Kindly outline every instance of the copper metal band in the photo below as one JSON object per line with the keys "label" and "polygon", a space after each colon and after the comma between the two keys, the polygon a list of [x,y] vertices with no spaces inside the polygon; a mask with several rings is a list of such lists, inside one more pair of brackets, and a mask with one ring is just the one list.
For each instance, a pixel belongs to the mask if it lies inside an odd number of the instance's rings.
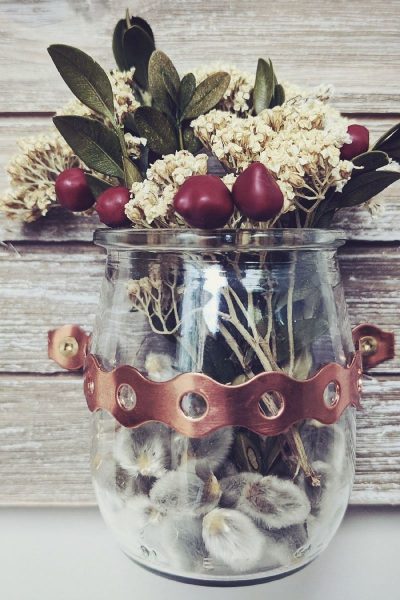
{"label": "copper metal band", "polygon": [[[132,366],[121,366],[111,371],[104,371],[94,355],[87,356],[84,389],[89,409],[93,412],[100,409],[110,412],[121,425],[132,428],[149,421],[159,421],[190,437],[201,437],[217,429],[227,426],[242,426],[259,434],[273,436],[282,433],[297,422],[307,419],[316,419],[322,423],[329,424],[335,423],[348,405],[359,406],[361,383],[361,354],[357,351],[350,366],[343,367],[335,363],[326,364],[315,376],[301,382],[279,372],[265,372],[238,386],[223,385],[200,373],[183,373],[169,381],[161,383],[149,380]],[[199,418],[194,419],[185,415],[181,407],[181,399],[191,391],[202,396],[206,403],[205,413]],[[282,405],[277,415],[268,417],[260,410],[259,401],[264,393],[276,391],[282,399]],[[336,391],[334,402],[329,406],[324,400],[324,391],[330,383]],[[128,394],[130,405],[127,409],[122,400]]]}
{"label": "copper metal band", "polygon": [[[150,381],[134,367],[125,365],[108,372],[104,370],[95,355],[86,355],[89,339],[89,335],[76,325],[67,325],[49,332],[49,356],[65,369],[76,370],[86,366],[84,388],[88,406],[92,412],[101,409],[108,411],[125,427],[135,427],[149,421],[159,421],[191,437],[201,437],[219,428],[227,426],[242,426],[262,435],[278,435],[297,422],[311,418],[327,424],[335,423],[347,406],[352,405],[358,408],[361,388],[362,366],[367,369],[394,357],[394,334],[364,322],[353,330],[353,338],[356,350],[352,363],[347,368],[334,363],[327,364],[309,380],[298,381],[280,372],[263,372],[247,382],[237,386],[223,385],[200,373],[184,373],[169,381],[161,383]],[[194,419],[186,415],[181,408],[181,399],[192,391],[204,399],[205,410],[201,417]],[[269,392],[277,393],[282,402],[278,413],[273,416],[266,416],[259,405],[262,395]],[[333,403],[327,403],[325,393],[329,386]]]}

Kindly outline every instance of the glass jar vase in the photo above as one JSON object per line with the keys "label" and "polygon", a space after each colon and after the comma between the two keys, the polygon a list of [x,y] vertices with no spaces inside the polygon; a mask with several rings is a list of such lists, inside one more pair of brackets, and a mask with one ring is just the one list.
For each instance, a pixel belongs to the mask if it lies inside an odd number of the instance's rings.
{"label": "glass jar vase", "polygon": [[319,230],[208,231],[172,230],[97,230],[94,241],[107,249],[106,271],[85,374],[85,393],[93,413],[92,473],[100,511],[125,553],[138,563],[161,574],[198,583],[233,585],[277,578],[304,567],[326,547],[338,527],[346,509],[354,476],[355,442],[355,410],[359,372],[335,252],[344,239],[339,232]]}

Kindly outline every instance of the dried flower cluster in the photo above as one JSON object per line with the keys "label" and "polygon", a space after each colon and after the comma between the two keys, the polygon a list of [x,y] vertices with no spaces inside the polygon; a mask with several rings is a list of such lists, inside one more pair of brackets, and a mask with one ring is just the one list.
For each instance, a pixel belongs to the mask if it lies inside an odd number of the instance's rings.
{"label": "dried flower cluster", "polygon": [[348,123],[334,108],[315,98],[304,98],[297,96],[280,106],[265,110],[259,115],[241,119],[234,115],[216,110],[201,116],[192,123],[195,133],[206,147],[230,170],[239,173],[253,162],[258,161],[264,164],[275,177],[284,195],[285,200],[283,212],[294,209],[302,200],[315,201],[322,200],[330,186],[340,191],[351,175],[353,164],[340,159],[340,147],[348,140],[347,127]]}
{"label": "dried flower cluster", "polygon": [[49,207],[56,204],[54,184],[56,177],[65,169],[82,166],[81,162],[73,153],[71,149],[58,133],[54,132],[18,141],[20,151],[10,162],[7,170],[10,178],[10,188],[0,199],[0,211],[4,212],[7,217],[25,222],[31,222],[47,214]]}
{"label": "dried flower cluster", "polygon": [[219,103],[216,108],[220,110],[235,113],[241,116],[245,116],[249,114],[251,110],[251,96],[254,84],[254,75],[240,70],[233,66],[221,65],[213,65],[209,67],[200,67],[192,71],[196,79],[197,84],[204,81],[207,77],[219,71],[224,71],[230,75],[230,83],[222,99]]}
{"label": "dried flower cluster", "polygon": [[207,174],[207,154],[200,154],[195,156],[185,149],[172,154],[167,155],[162,159],[155,161],[147,171],[145,181],[138,183],[134,183],[131,190],[133,199],[126,205],[126,214],[136,227],[169,227],[183,224],[173,211],[173,199],[180,185],[188,178],[193,175]]}

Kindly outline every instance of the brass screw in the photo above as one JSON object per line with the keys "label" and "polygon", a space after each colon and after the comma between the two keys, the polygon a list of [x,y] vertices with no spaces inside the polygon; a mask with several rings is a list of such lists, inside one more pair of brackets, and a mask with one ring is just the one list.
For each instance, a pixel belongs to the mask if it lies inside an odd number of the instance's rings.
{"label": "brass screw", "polygon": [[376,353],[378,346],[378,342],[376,338],[372,336],[365,336],[360,339],[360,345],[361,351],[363,356],[370,356]]}
{"label": "brass screw", "polygon": [[77,355],[79,350],[79,345],[76,339],[72,336],[68,336],[63,339],[59,345],[59,351],[62,356],[68,358],[73,357]]}

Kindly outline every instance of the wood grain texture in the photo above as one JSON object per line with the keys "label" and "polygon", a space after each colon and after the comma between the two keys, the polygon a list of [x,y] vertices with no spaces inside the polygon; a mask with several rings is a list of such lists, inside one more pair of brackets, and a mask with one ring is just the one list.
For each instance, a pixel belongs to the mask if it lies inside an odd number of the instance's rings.
{"label": "wood grain texture", "polygon": [[[99,290],[104,269],[103,251],[90,245],[72,245],[54,244],[50,248],[42,245],[22,245],[17,247],[18,255],[11,248],[9,252],[2,251],[0,263],[0,279],[3,283],[0,289],[1,318],[0,323],[0,372],[56,373],[60,371],[59,367],[47,358],[46,336],[48,330],[66,323],[78,323],[90,332],[97,307]],[[389,330],[394,330],[397,335],[397,344],[400,345],[400,323],[398,319],[400,308],[398,263],[400,254],[400,248],[391,246],[387,248],[349,248],[341,252],[341,264],[350,316],[353,326],[367,320]],[[400,351],[396,358],[378,367],[378,372],[394,372],[400,368]]]}
{"label": "wood grain texture", "polygon": [[[243,0],[223,0],[205,5],[195,0],[141,0],[130,3],[131,11],[149,20],[155,30],[157,46],[170,55],[182,72],[204,62],[227,61],[255,72],[256,62],[259,56],[271,56],[280,78],[307,85],[318,85],[323,81],[333,83],[337,89],[337,105],[343,110],[355,112],[397,112],[399,107],[398,75],[400,64],[398,33],[400,29],[400,12],[397,0],[386,0],[384,7],[375,0],[327,0],[317,5],[311,0],[285,0],[278,3],[271,0],[250,3]],[[52,43],[65,43],[78,46],[93,56],[105,67],[112,67],[111,32],[117,20],[123,17],[124,7],[118,0],[21,0],[17,10],[15,0],[4,0],[1,5],[0,42],[0,112],[52,111],[63,103],[68,94],[46,52],[46,46]]]}
{"label": "wood grain texture", "polygon": [[[83,505],[95,503],[89,476],[89,420],[79,376],[63,373],[46,359],[46,330],[67,322],[76,322],[91,330],[104,266],[102,252],[88,244],[97,225],[97,218],[78,218],[60,212],[38,223],[23,227],[0,218],[0,241],[15,242],[15,249],[0,248],[0,505]],[[206,5],[192,0],[139,0],[130,3],[131,11],[148,19],[154,27],[158,47],[168,53],[182,72],[205,62],[226,61],[254,72],[258,56],[271,56],[279,77],[304,86],[330,82],[336,87],[336,106],[370,128],[372,140],[400,119],[400,99],[398,80],[400,61],[400,13],[398,0],[388,0],[383,7],[375,0],[329,0],[318,5],[310,0],[259,1],[226,0]],[[113,0],[2,0],[0,7],[0,195],[6,188],[5,166],[16,149],[15,139],[37,134],[50,125],[50,115],[72,97],[47,55],[46,48],[50,43],[65,43],[78,46],[90,53],[106,68],[114,66],[111,50],[111,33],[114,23],[123,16],[125,5]],[[353,243],[341,252],[341,266],[352,324],[368,320],[397,333],[397,346],[400,339],[400,273],[399,269],[400,211],[400,182],[384,192],[386,213],[374,221],[366,210],[356,209],[342,213],[335,226],[346,228]],[[400,352],[394,361],[378,367],[387,380],[368,380],[364,396],[365,411],[358,414],[358,441],[356,481],[351,501],[355,504],[400,504]]]}
{"label": "wood grain texture", "polygon": [[[13,242],[19,240],[46,241],[91,241],[94,229],[99,225],[97,216],[89,217],[80,217],[64,211],[54,211],[47,216],[34,224],[24,225],[5,219],[0,212],[0,240]],[[394,223],[400,222],[400,182],[397,182],[382,193],[379,198],[384,208],[383,214],[373,218],[367,209],[359,207],[339,213],[333,226],[342,228],[348,233],[349,239],[360,241],[364,240],[385,241],[400,241],[400,227],[393,227]],[[0,118],[0,194],[4,193],[8,185],[8,178],[6,172],[7,165],[11,158],[17,151],[16,140],[36,135],[49,130],[52,126],[51,117],[11,117]],[[372,143],[394,124],[400,121],[400,114],[388,118],[362,116],[356,120],[370,129]]]}
{"label": "wood grain texture", "polygon": [[[90,505],[95,502],[90,479],[89,464],[90,444],[89,440],[90,418],[83,395],[81,379],[76,375],[67,374],[48,376],[27,376],[16,379],[6,375],[0,375],[0,505]],[[398,415],[400,408],[400,381],[395,379],[386,381],[371,380],[366,382],[363,398],[364,411],[358,413],[358,425],[356,478],[351,500],[351,504],[400,504],[400,430],[398,426]]]}

